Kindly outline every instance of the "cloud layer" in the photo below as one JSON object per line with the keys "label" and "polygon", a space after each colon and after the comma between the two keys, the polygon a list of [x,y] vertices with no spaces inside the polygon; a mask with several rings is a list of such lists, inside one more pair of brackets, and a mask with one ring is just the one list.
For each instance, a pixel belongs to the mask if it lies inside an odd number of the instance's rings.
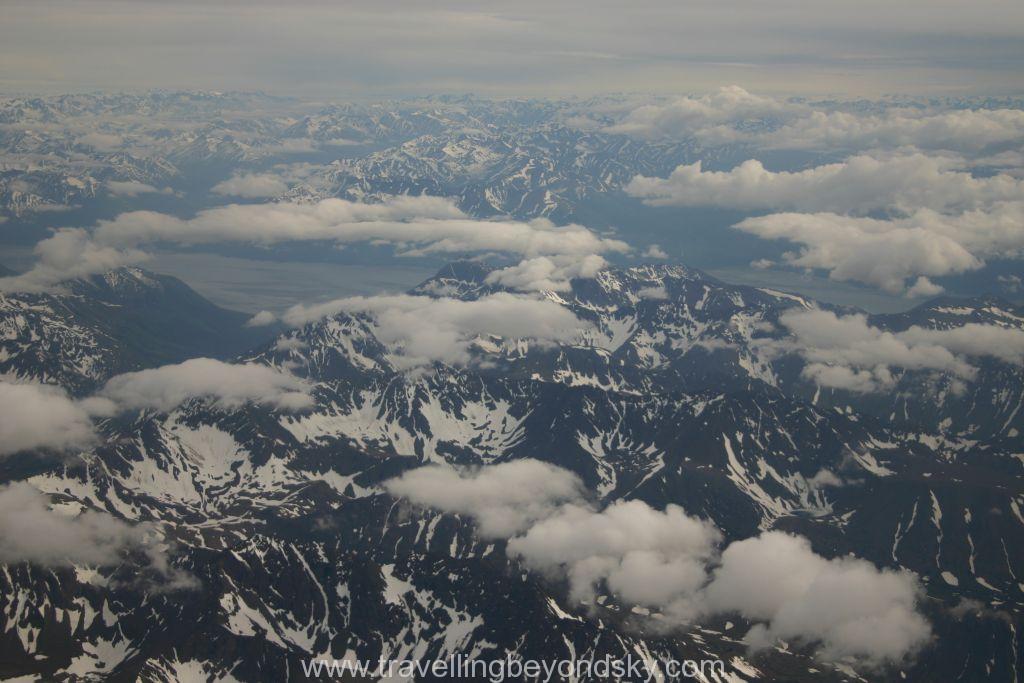
{"label": "cloud layer", "polygon": [[[777,212],[744,220],[734,227],[762,238],[788,240],[801,248],[782,256],[788,266],[826,270],[832,279],[859,282],[909,296],[932,296],[943,289],[930,279],[983,268],[987,257],[1020,258],[1024,247],[1024,189],[1017,150],[1024,141],[1024,111],[1017,109],[959,109],[932,105],[902,106],[882,102],[870,107],[850,106],[839,102],[811,103],[762,97],[733,86],[709,95],[678,98],[672,102],[636,108],[607,130],[650,139],[695,139],[709,145],[732,143],[759,149],[792,149],[852,153],[847,159],[795,171],[771,171],[754,158],[726,171],[705,171],[700,162],[679,166],[666,178],[636,176],[625,188],[628,193],[656,206],[713,206],[753,212]],[[999,173],[973,175],[972,167]],[[774,263],[761,258],[754,263],[768,268]]]}
{"label": "cloud layer", "polygon": [[1024,111],[1017,109],[961,109],[943,110],[930,108],[889,106],[879,111],[843,110],[840,103],[811,104],[753,94],[737,86],[725,86],[710,94],[681,97],[665,103],[644,105],[633,109],[619,122],[605,128],[606,132],[621,133],[648,140],[679,140],[694,138],[705,144],[742,143],[763,149],[797,149],[833,151],[851,151],[904,147],[930,151],[947,151],[974,155],[993,148],[1018,147],[1024,142]]}

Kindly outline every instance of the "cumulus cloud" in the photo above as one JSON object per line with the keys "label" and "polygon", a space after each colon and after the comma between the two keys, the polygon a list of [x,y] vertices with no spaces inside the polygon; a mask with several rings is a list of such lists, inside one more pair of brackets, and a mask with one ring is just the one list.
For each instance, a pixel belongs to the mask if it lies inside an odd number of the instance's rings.
{"label": "cumulus cloud", "polygon": [[573,600],[591,600],[601,581],[628,603],[664,607],[669,611],[692,613],[693,605],[680,606],[671,604],[679,598],[689,602],[705,580],[705,565],[712,556],[721,534],[710,523],[687,516],[680,506],[670,505],[662,513],[639,501],[618,501],[599,512],[577,505],[567,505],[551,516],[535,524],[524,534],[509,541],[509,552],[522,557],[529,566],[548,571],[564,567],[568,571]]}
{"label": "cumulus cloud", "polygon": [[970,323],[950,329],[929,329],[913,326],[903,332],[892,332],[871,326],[863,314],[840,316],[830,311],[816,310],[785,311],[779,321],[793,335],[790,340],[764,342],[770,352],[791,351],[799,353],[807,362],[802,375],[820,385],[862,393],[891,387],[895,383],[892,368],[946,373],[960,380],[971,380],[978,371],[965,357],[993,357],[1008,363],[1024,364],[1024,331],[990,324]]}
{"label": "cumulus cloud", "polygon": [[990,324],[968,323],[957,327],[941,329],[930,329],[914,326],[897,334],[901,338],[912,344],[932,344],[939,345],[954,352],[976,357],[991,356],[1010,364],[1024,364],[1024,330]]}
{"label": "cumulus cloud", "polygon": [[[986,257],[1019,258],[1024,254],[1024,180],[1006,172],[977,176],[966,170],[987,160],[1012,159],[991,147],[1024,140],[1024,111],[998,110],[931,112],[895,110],[869,115],[840,112],[812,112],[794,104],[784,112],[782,125],[737,129],[737,139],[748,133],[767,145],[898,150],[894,153],[858,154],[843,161],[796,171],[768,171],[760,161],[749,160],[728,171],[705,171],[699,162],[678,167],[666,178],[636,176],[626,187],[626,192],[653,206],[712,206],[773,214],[745,219],[734,227],[768,240],[784,240],[800,245],[800,251],[783,254],[782,261],[791,266],[825,269],[834,280],[857,282],[913,297],[934,296],[944,290],[931,279],[984,267]],[[985,151],[992,153],[974,163],[956,155]],[[953,152],[930,156],[913,150],[946,150]],[[761,258],[757,264],[769,267],[773,263]]]}
{"label": "cumulus cloud", "polygon": [[[832,279],[864,282],[897,293],[905,288],[907,279],[916,276],[933,277],[960,273],[981,268],[986,257],[1020,258],[1024,251],[1024,201],[999,202],[989,208],[973,210],[952,216],[925,209],[920,210],[907,217],[887,219],[843,216],[832,213],[784,213],[748,218],[737,224],[736,228],[766,239],[783,239],[801,245],[800,252],[786,254],[784,258],[789,265],[828,270]],[[937,292],[925,282],[916,287],[916,292],[925,295]]]}
{"label": "cumulus cloud", "polygon": [[159,189],[151,185],[137,181],[116,181],[112,180],[106,182],[106,187],[110,194],[117,196],[134,197],[144,194],[170,194],[171,190],[168,188]]}
{"label": "cumulus cloud", "polygon": [[104,511],[86,509],[77,513],[51,508],[49,498],[25,481],[0,486],[0,564],[27,562],[44,567],[54,567],[74,565],[111,566],[124,562],[126,552],[137,550],[148,558],[147,568],[155,572],[160,580],[157,590],[191,589],[199,585],[194,576],[172,566],[167,551],[161,546],[155,526],[148,524],[129,524]]}
{"label": "cumulus cloud", "polygon": [[89,235],[84,229],[66,228],[55,231],[54,235],[39,242],[34,249],[37,261],[33,268],[19,275],[0,277],[0,291],[38,292],[50,290],[63,281],[107,271],[112,269],[146,260],[148,256],[143,252],[133,248],[125,249],[100,245],[91,240]]}
{"label": "cumulus cloud", "polygon": [[477,337],[498,337],[504,339],[528,339],[543,342],[569,342],[588,326],[566,308],[549,300],[501,292],[466,302],[459,299],[404,295],[344,298],[310,306],[297,305],[289,309],[282,317],[283,323],[296,327],[339,313],[364,314],[373,319],[375,336],[392,350],[392,363],[401,368],[419,367],[437,361],[455,365],[465,365],[471,361],[470,348]]}
{"label": "cumulus cloud", "polygon": [[60,388],[38,384],[16,383],[0,380],[0,457],[27,450],[44,449],[61,452],[87,446],[96,439],[90,414],[77,402],[72,399]]}
{"label": "cumulus cloud", "polygon": [[669,258],[668,254],[657,244],[651,244],[644,252],[644,257],[663,260]]}
{"label": "cumulus cloud", "polygon": [[658,286],[654,287],[648,287],[642,288],[636,293],[641,299],[656,300],[664,300],[668,299],[668,294],[664,286]]}
{"label": "cumulus cloud", "polygon": [[771,98],[752,94],[738,86],[725,86],[713,93],[700,96],[681,97],[667,103],[641,106],[630,112],[621,122],[605,128],[605,132],[625,134],[649,140],[666,139],[681,139],[693,136],[710,143],[732,142],[741,136],[735,127],[741,124],[771,120],[804,111],[805,107]]}
{"label": "cumulus cloud", "polygon": [[828,560],[814,553],[806,539],[780,532],[766,532],[757,537],[731,543],[722,553],[720,563],[703,593],[703,609],[713,613],[737,613],[757,623],[746,636],[747,643],[756,648],[770,646],[779,640],[802,643],[820,642],[819,656],[828,659],[856,658],[875,665],[900,661],[929,641],[932,632],[928,623],[915,609],[920,591],[915,575],[904,571],[880,570],[864,560],[848,557]]}
{"label": "cumulus cloud", "polygon": [[318,167],[308,163],[294,163],[292,164],[276,164],[269,171],[246,173],[235,173],[230,178],[215,185],[211,188],[211,192],[223,195],[252,198],[278,197],[288,191],[293,184],[307,177],[315,171]]}
{"label": "cumulus cloud", "polygon": [[497,284],[513,289],[524,291],[563,291],[571,289],[572,278],[593,278],[597,273],[608,265],[604,258],[596,254],[583,255],[543,256],[524,260],[515,265],[493,271],[485,278],[487,283]]}
{"label": "cumulus cloud", "polygon": [[[829,560],[814,553],[805,539],[779,532],[766,532],[757,537],[731,543],[720,552],[721,534],[710,522],[692,517],[673,504],[661,512],[640,501],[617,501],[598,511],[583,501],[578,479],[567,471],[530,459],[465,471],[433,466],[414,470],[384,484],[390,493],[418,504],[474,517],[485,536],[508,538],[508,552],[541,573],[569,580],[572,600],[590,602],[605,590],[627,605],[642,605],[659,611],[663,624],[685,624],[706,616],[740,614],[754,624],[745,639],[755,650],[780,640],[815,647],[822,658],[855,660],[867,666],[901,662],[930,639],[930,624],[915,610],[921,589],[912,573],[877,569],[868,562],[850,557]],[[819,474],[820,485],[837,485],[832,479]]]}
{"label": "cumulus cloud", "polygon": [[104,512],[85,511],[75,516],[69,516],[51,509],[48,498],[28,483],[18,482],[0,487],[0,563],[25,561],[48,567],[78,563],[90,565],[109,566],[123,560],[122,553],[126,547],[144,544],[147,528],[143,526],[132,526]]}
{"label": "cumulus cloud", "polygon": [[448,466],[433,466],[417,468],[385,483],[385,487],[392,495],[407,498],[418,504],[451,513],[468,515],[476,520],[483,536],[506,538],[523,531],[539,520],[550,517],[560,504],[582,499],[583,487],[578,477],[567,470],[533,459],[524,459],[471,470],[457,470]]}
{"label": "cumulus cloud", "polygon": [[95,395],[75,400],[58,387],[33,383],[17,383],[0,379],[0,457],[23,451],[40,449],[63,452],[89,447],[98,440],[92,420],[136,409],[170,410],[189,398],[206,398],[221,407],[234,407],[250,401],[269,405],[282,410],[297,410],[312,404],[309,384],[292,375],[267,366],[251,364],[231,364],[208,358],[195,358],[182,363],[113,376]]}
{"label": "cumulus cloud", "polygon": [[246,323],[246,326],[253,327],[257,327],[272,324],[277,321],[277,316],[270,311],[265,310],[261,310],[250,318]]}
{"label": "cumulus cloud", "polygon": [[838,163],[828,164],[799,171],[769,171],[758,160],[749,160],[728,171],[704,171],[700,162],[679,166],[666,178],[636,176],[625,188],[626,192],[656,206],[713,206],[749,210],[789,210],[863,214],[875,211],[912,212],[924,208],[940,211],[973,209],[999,201],[1016,200],[1024,197],[1024,181],[1003,174],[980,178],[956,169],[958,160],[921,154],[907,154],[887,157],[857,155]]}
{"label": "cumulus cloud", "polygon": [[189,398],[198,397],[211,399],[218,406],[230,408],[249,402],[263,403],[283,410],[297,410],[312,404],[308,383],[293,375],[267,366],[255,364],[232,364],[208,358],[195,358],[177,364],[122,374],[111,378],[97,394],[97,398],[112,401],[120,410],[143,409],[170,410]]}
{"label": "cumulus cloud", "polygon": [[[0,290],[40,291],[64,280],[101,271],[145,258],[138,246],[160,242],[194,245],[233,242],[267,245],[291,241],[330,241],[340,244],[364,242],[387,243],[397,246],[401,257],[443,253],[498,252],[517,254],[529,259],[544,256],[559,257],[558,266],[566,271],[591,267],[599,253],[628,252],[630,247],[620,240],[601,237],[583,226],[574,224],[559,226],[544,218],[529,221],[473,219],[467,216],[449,199],[425,196],[397,196],[373,205],[332,198],[313,203],[234,204],[202,210],[190,220],[152,211],[127,212],[111,220],[101,220],[91,237],[82,229],[64,229],[36,246],[39,260],[32,270],[17,278],[0,278]],[[56,249],[55,241],[74,249],[62,249],[64,256],[59,259],[49,252]]]}
{"label": "cumulus cloud", "polygon": [[799,252],[788,252],[782,256],[787,264],[802,268],[827,270],[832,280],[861,282],[894,293],[906,291],[908,278],[916,276],[939,276],[979,269],[985,264],[955,238],[934,232],[909,219],[892,221],[824,214],[785,213],[746,219],[736,225],[737,229],[768,239],[782,239],[802,245]]}

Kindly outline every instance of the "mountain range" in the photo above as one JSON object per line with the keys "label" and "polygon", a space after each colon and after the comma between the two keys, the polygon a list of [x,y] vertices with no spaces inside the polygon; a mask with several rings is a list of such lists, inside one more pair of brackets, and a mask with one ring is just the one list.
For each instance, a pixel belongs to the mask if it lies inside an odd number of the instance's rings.
{"label": "mountain range", "polygon": [[[542,295],[586,324],[572,340],[541,342],[483,334],[470,341],[471,362],[408,368],[371,314],[349,311],[267,333],[244,325],[246,316],[216,308],[175,279],[129,268],[68,284],[63,294],[0,294],[0,371],[85,395],[119,373],[200,356],[227,358],[290,372],[310,384],[311,405],[294,412],[254,402],[233,406],[196,396],[170,410],[146,409],[101,419],[99,443],[72,458],[22,453],[3,462],[2,481],[28,480],[63,509],[98,510],[130,523],[154,525],[182,582],[169,582],[142,552],[132,551],[113,567],[41,567],[25,562],[7,563],[0,572],[0,677],[59,681],[302,680],[302,663],[312,658],[440,659],[457,654],[545,659],[637,655],[647,659],[716,657],[726,662],[731,680],[951,680],[1013,680],[1024,661],[1019,648],[1024,564],[1024,491],[1019,470],[1024,459],[1024,369],[1011,358],[979,357],[961,380],[926,366],[875,373],[869,381],[888,382],[884,393],[824,386],[807,373],[808,350],[785,345],[794,314],[829,314],[899,339],[981,323],[1010,330],[1024,330],[1024,309],[996,298],[935,299],[904,313],[869,316],[778,290],[729,285],[692,268],[662,264],[608,269]],[[543,461],[578,475],[595,506],[640,500],[658,510],[674,505],[715,525],[728,542],[775,529],[802,535],[825,558],[856,554],[880,567],[913,571],[923,586],[920,608],[932,626],[934,640],[904,665],[869,670],[822,659],[800,642],[752,653],[742,639],[751,624],[739,616],[716,616],[671,629],[608,590],[586,605],[572,598],[566,579],[529,570],[503,539],[484,536],[472,516],[419,506],[390,492],[385,482],[430,462],[474,469],[528,459]],[[409,292],[412,296],[472,301],[503,293],[480,262],[455,262]]]}

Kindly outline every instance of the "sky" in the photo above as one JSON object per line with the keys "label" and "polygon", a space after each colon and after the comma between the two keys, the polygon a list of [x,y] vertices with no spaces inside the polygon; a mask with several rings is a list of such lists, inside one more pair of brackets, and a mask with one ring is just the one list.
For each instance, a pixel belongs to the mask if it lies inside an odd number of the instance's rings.
{"label": "sky", "polygon": [[1024,4],[1018,0],[906,0],[895,5],[885,1],[638,0],[628,3],[591,0],[492,2],[355,1],[351,2],[217,2],[146,0],[93,2],[5,0],[0,23],[0,90],[10,93],[46,93],[159,88],[254,89],[306,97],[379,97],[444,92],[555,96],[618,92],[670,92],[707,90],[729,82],[764,93],[877,95],[888,93],[969,94],[1024,91]]}

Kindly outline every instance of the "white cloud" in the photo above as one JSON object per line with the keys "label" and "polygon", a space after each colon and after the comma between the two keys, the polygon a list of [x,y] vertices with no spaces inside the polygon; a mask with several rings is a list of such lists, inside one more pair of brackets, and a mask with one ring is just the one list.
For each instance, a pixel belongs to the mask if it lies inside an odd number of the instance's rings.
{"label": "white cloud", "polygon": [[230,178],[215,185],[211,188],[211,192],[223,195],[252,198],[276,197],[287,192],[293,184],[306,178],[320,167],[304,162],[286,164],[276,164],[269,171],[246,173],[235,173]]}
{"label": "white cloud", "polygon": [[862,155],[850,157],[843,162],[823,165],[799,171],[769,171],[757,160],[749,160],[728,171],[704,171],[700,162],[677,167],[666,179],[636,176],[626,187],[626,192],[654,206],[716,206],[747,210],[788,210],[864,214],[874,211],[912,212],[925,208],[942,211],[975,209],[997,202],[1024,198],[1024,181],[1003,174],[980,178],[956,169],[957,160],[920,154],[907,154],[888,157]]}
{"label": "white cloud", "polygon": [[516,265],[493,271],[486,278],[486,282],[522,291],[564,291],[570,289],[572,278],[593,278],[597,273],[608,265],[604,258],[597,254],[579,255],[541,256],[524,260]]}
{"label": "white cloud", "polygon": [[297,410],[312,404],[308,383],[292,375],[267,366],[252,364],[231,364],[208,358],[195,358],[177,364],[122,374],[111,378],[98,393],[97,397],[112,401],[119,410],[142,409],[170,410],[189,398],[200,397],[211,399],[218,406],[230,408],[249,402],[264,403],[283,410]]}
{"label": "white cloud", "polygon": [[[879,569],[867,562],[850,557],[828,560],[814,553],[805,539],[774,531],[730,544],[719,555],[720,533],[710,522],[691,517],[674,504],[659,512],[642,501],[616,501],[598,512],[582,502],[578,479],[569,472],[537,461],[525,460],[460,472],[433,466],[414,470],[384,484],[392,495],[407,497],[415,503],[474,517],[485,536],[509,538],[508,553],[550,576],[568,579],[573,601],[592,601],[598,592],[609,592],[619,604],[649,606],[663,615],[659,625],[681,625],[706,616],[738,613],[755,624],[745,638],[754,649],[767,646],[779,640],[817,647],[820,656],[830,659],[854,659],[866,665],[902,662],[929,640],[931,632],[928,623],[915,609],[921,591],[913,574]],[[820,485],[837,485],[837,478],[820,473],[813,479]]]}
{"label": "white cloud", "polygon": [[643,255],[647,258],[660,259],[668,259],[669,257],[667,253],[657,244],[651,244],[646,250]]}
{"label": "white cloud", "polygon": [[740,137],[735,125],[792,115],[807,109],[802,106],[752,94],[738,86],[725,86],[711,94],[678,98],[666,104],[644,105],[630,112],[621,122],[605,128],[605,132],[626,134],[645,139],[681,139],[693,136],[710,143],[728,142]]}
{"label": "white cloud", "polygon": [[0,563],[25,561],[48,567],[79,563],[89,565],[109,566],[123,560],[122,553],[127,547],[143,545],[147,530],[146,526],[132,526],[104,512],[86,511],[71,517],[49,508],[48,498],[28,483],[18,482],[0,487]]}
{"label": "white cloud", "polygon": [[307,343],[296,337],[284,337],[282,336],[276,340],[273,349],[279,351],[287,351],[296,352],[308,347]]}
{"label": "white cloud", "polygon": [[272,324],[277,321],[277,316],[270,311],[262,310],[251,317],[246,323],[246,326],[253,327],[257,327]]}
{"label": "white cloud", "polygon": [[814,111],[795,119],[776,130],[752,137],[758,146],[794,149],[852,150],[865,149],[911,147],[923,150],[950,151],[969,154],[980,152],[992,146],[1024,144],[1024,111],[1016,109],[965,109],[935,112],[906,109],[893,109],[880,114],[869,114],[835,111]]}
{"label": "white cloud", "polygon": [[405,497],[420,505],[432,507],[447,512],[471,516],[477,521],[484,536],[507,538],[526,529],[538,520],[548,518],[561,503],[582,500],[582,485],[578,477],[566,470],[537,460],[523,459],[477,469],[460,471],[448,466],[433,466],[417,468],[385,483],[385,487],[392,495]]}
{"label": "white cloud", "polygon": [[105,184],[109,192],[113,195],[118,196],[135,197],[144,194],[171,194],[170,188],[159,189],[151,185],[137,181],[118,181],[110,180]]}
{"label": "white cloud", "polygon": [[843,216],[832,213],[799,214],[785,213],[749,218],[737,224],[736,228],[766,239],[783,239],[802,245],[800,252],[786,254],[784,258],[790,265],[828,270],[832,279],[858,281],[894,292],[903,291],[908,278],[919,276],[933,277],[960,273],[981,268],[986,257],[1020,258],[1024,251],[1024,201],[999,202],[988,208],[969,211],[952,217],[922,208],[906,218],[881,219]]}
{"label": "white cloud", "polygon": [[[562,257],[560,266],[564,271],[591,266],[599,253],[627,252],[630,247],[620,240],[601,237],[581,225],[557,226],[545,218],[528,221],[470,219],[448,199],[425,196],[396,196],[376,205],[331,198],[314,203],[235,204],[203,210],[190,220],[150,211],[125,212],[112,220],[101,220],[91,237],[82,229],[62,229],[53,237],[36,245],[39,260],[32,270],[15,278],[0,278],[0,291],[41,291],[67,279],[100,272],[145,258],[145,254],[134,247],[159,241],[190,245],[232,242],[267,245],[291,241],[332,241],[340,245],[361,242],[390,243],[400,249],[399,256],[418,256],[437,253],[498,252],[518,254],[530,259],[542,256]],[[51,252],[60,251],[60,258]]]}
{"label": "white cloud", "polygon": [[190,244],[241,242],[267,245],[286,241],[323,240],[344,243],[380,241],[409,246],[403,253],[414,255],[476,251],[497,251],[521,254],[527,257],[556,254],[586,254],[629,250],[623,242],[600,237],[580,225],[556,226],[545,218],[530,221],[482,220],[469,218],[448,199],[425,196],[397,196],[375,205],[338,199],[325,199],[315,203],[283,203],[231,205],[204,210],[191,219],[179,219],[169,215],[145,211],[125,213],[110,221],[101,221],[94,238],[102,244],[129,246],[160,241]]}
{"label": "white cloud", "polygon": [[802,643],[821,643],[820,656],[833,660],[851,657],[872,665],[899,662],[928,642],[931,636],[930,624],[915,610],[920,592],[915,575],[908,572],[878,569],[866,561],[849,557],[827,560],[813,552],[807,539],[779,532],[766,532],[757,537],[731,543],[722,553],[721,561],[703,595],[703,609],[713,613],[737,613],[757,623],[746,636],[747,643],[755,647],[767,647],[779,640]]}
{"label": "white cloud", "polygon": [[149,256],[136,249],[123,249],[100,245],[92,241],[85,229],[65,228],[56,231],[53,236],[39,242],[33,250],[38,259],[33,268],[22,274],[0,278],[0,291],[40,292],[52,289],[61,282],[98,273],[145,260]]}
{"label": "white cloud", "polygon": [[870,370],[856,370],[844,365],[829,365],[821,363],[808,363],[801,372],[802,376],[814,382],[820,386],[845,390],[857,393],[870,393],[892,384],[893,380],[891,373],[886,366],[878,366],[877,372]]}
{"label": "white cloud", "polygon": [[1024,363],[1024,331],[987,324],[969,323],[955,328],[935,330],[914,326],[902,332],[890,332],[870,325],[863,314],[839,316],[832,312],[820,310],[785,311],[779,322],[793,334],[790,340],[765,342],[768,352],[795,351],[808,360],[802,374],[820,385],[864,393],[891,387],[895,381],[891,368],[942,372],[961,380],[972,380],[977,370],[965,357],[993,357],[1011,364]]}
{"label": "white cloud", "polygon": [[929,329],[913,326],[897,335],[909,343],[921,345],[936,344],[955,352],[977,357],[990,356],[1011,364],[1024,364],[1024,330],[990,324],[968,323],[957,327],[938,329]]}
{"label": "white cloud", "polygon": [[762,149],[857,150],[906,148],[974,154],[991,148],[1024,143],[1024,111],[1017,109],[953,109],[915,108],[891,106],[879,111],[843,111],[832,105],[810,105],[756,95],[732,85],[709,95],[682,97],[667,103],[641,106],[628,113],[621,122],[605,128],[606,132],[622,133],[649,140],[679,140],[694,137],[704,144],[746,143]]}
{"label": "white cloud", "polygon": [[282,317],[283,322],[295,328],[337,313],[366,314],[373,319],[375,336],[393,352],[392,361],[397,367],[406,368],[418,367],[438,361],[454,365],[465,365],[471,361],[470,349],[475,338],[493,336],[505,339],[528,339],[542,342],[569,342],[587,326],[563,306],[548,300],[501,292],[469,302],[457,299],[404,295],[345,298],[310,306],[293,306]]}
{"label": "white cloud", "polygon": [[641,299],[656,300],[664,300],[668,299],[668,295],[664,286],[658,286],[654,287],[648,287],[642,288],[636,293]]}
{"label": "white cloud", "polygon": [[[790,266],[827,270],[833,280],[860,282],[911,297],[933,296],[944,290],[930,278],[958,274],[983,267],[987,257],[1020,258],[1024,251],[1024,180],[1004,173],[978,177],[964,170],[963,159],[902,152],[892,155],[858,155],[839,162],[796,171],[769,171],[758,160],[749,160],[728,171],[704,171],[700,162],[677,167],[667,178],[634,177],[625,190],[652,205],[681,206],[715,206],[752,211],[782,211],[743,220],[733,227],[766,239],[782,239],[800,245],[800,251],[785,253],[782,260]],[[766,267],[772,264],[763,258],[755,263]]]}
{"label": "white cloud", "polygon": [[181,363],[113,376],[95,395],[81,399],[72,399],[61,388],[33,383],[16,383],[0,379],[0,457],[23,451],[42,449],[62,452],[89,447],[98,441],[92,418],[109,416],[129,410],[142,409],[170,410],[189,398],[197,397],[206,398],[223,407],[234,407],[247,402],[265,403],[281,410],[296,410],[311,405],[310,385],[297,377],[267,366],[251,364],[231,364],[208,358],[196,358]]}
{"label": "white cloud", "polygon": [[27,450],[42,449],[65,451],[90,445],[96,439],[90,415],[80,404],[72,399],[60,388],[39,384],[13,383],[0,379],[0,457]]}
{"label": "white cloud", "polygon": [[81,565],[105,567],[122,563],[128,551],[139,551],[148,558],[147,568],[157,574],[160,583],[146,587],[151,591],[191,589],[199,584],[194,576],[172,566],[167,552],[160,543],[159,534],[153,525],[145,523],[131,525],[104,511],[87,509],[77,513],[51,508],[49,498],[27,482],[15,482],[0,487],[0,564],[27,562],[44,567]]}
{"label": "white cloud", "polygon": [[[598,583],[606,581],[610,589],[628,603],[664,607],[681,598],[688,602],[705,581],[705,565],[712,557],[720,535],[712,524],[686,515],[682,508],[671,504],[664,512],[657,511],[640,501],[616,501],[600,512],[577,505],[567,505],[551,516],[538,522],[522,535],[509,541],[509,552],[522,557],[529,566],[549,572],[564,567],[570,579],[573,600],[592,600]],[[667,609],[682,610],[679,605]]]}
{"label": "white cloud", "polygon": [[943,287],[934,283],[924,276],[919,276],[912,286],[907,289],[906,295],[911,298],[915,298],[932,297],[942,293],[944,289]]}

